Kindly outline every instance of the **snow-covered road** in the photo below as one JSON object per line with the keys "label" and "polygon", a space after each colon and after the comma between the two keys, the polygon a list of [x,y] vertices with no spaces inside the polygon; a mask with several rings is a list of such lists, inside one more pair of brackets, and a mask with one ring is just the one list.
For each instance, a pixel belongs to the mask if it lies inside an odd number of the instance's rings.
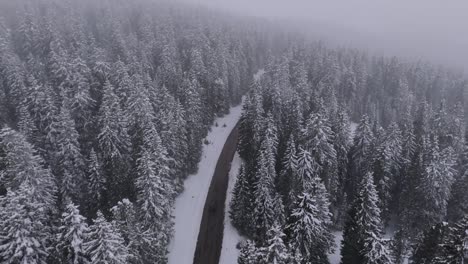
{"label": "snow-covered road", "polygon": [[192,264],[205,202],[218,157],[220,156],[224,144],[232,130],[241,116],[242,104],[230,109],[230,113],[222,118],[217,118],[211,129],[206,138],[210,143],[203,146],[203,151],[201,160],[199,164],[199,169],[196,174],[188,176],[184,183],[184,191],[177,198],[175,202],[175,207],[173,212],[175,224],[174,228],[175,232],[173,237],[169,245],[168,264]]}

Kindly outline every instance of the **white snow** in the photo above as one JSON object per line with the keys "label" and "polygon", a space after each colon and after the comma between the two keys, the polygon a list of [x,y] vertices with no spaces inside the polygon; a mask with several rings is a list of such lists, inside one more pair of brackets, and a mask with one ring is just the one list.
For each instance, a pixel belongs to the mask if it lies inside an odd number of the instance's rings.
{"label": "white snow", "polygon": [[329,257],[330,264],[339,264],[341,259],[341,242],[343,238],[343,232],[341,231],[338,231],[334,232],[335,249],[334,253],[328,255],[328,259]]}
{"label": "white snow", "polygon": [[222,118],[217,118],[214,124],[218,124],[218,126],[213,125],[211,130],[206,138],[209,142],[209,145],[204,145],[198,172],[194,175],[190,175],[184,182],[184,191],[176,199],[173,213],[175,224],[174,228],[175,232],[173,237],[169,245],[168,264],[192,264],[205,202],[217,161],[227,138],[241,116],[242,104],[230,109],[230,113]]}
{"label": "white snow", "polygon": [[352,122],[350,124],[350,131],[351,139],[353,139],[355,135],[356,130],[358,126],[358,123]]}
{"label": "white snow", "polygon": [[232,198],[234,186],[236,182],[239,169],[242,163],[241,159],[237,152],[236,153],[231,164],[231,167],[229,175],[229,180],[226,201],[224,224],[224,231],[222,249],[219,263],[226,264],[237,264],[238,257],[240,253],[236,246],[243,239],[235,228],[232,226],[230,217],[229,216],[229,205]]}
{"label": "white snow", "polygon": [[264,75],[265,71],[264,69],[260,69],[259,71],[258,69],[258,72],[254,74],[254,81],[260,81],[261,77]]}

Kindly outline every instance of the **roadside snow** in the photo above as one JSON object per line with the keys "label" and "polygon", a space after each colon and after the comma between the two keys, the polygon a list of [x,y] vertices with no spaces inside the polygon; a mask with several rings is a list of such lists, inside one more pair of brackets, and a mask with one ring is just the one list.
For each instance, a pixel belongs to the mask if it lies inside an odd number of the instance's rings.
{"label": "roadside snow", "polygon": [[331,264],[339,264],[341,259],[341,242],[343,238],[343,232],[341,231],[337,231],[333,233],[334,237],[335,245],[335,252],[331,254],[328,255],[328,256],[330,263]]}
{"label": "roadside snow", "polygon": [[213,125],[206,138],[209,142],[209,145],[204,145],[198,172],[196,174],[188,176],[184,183],[184,190],[176,199],[173,214],[175,223],[174,228],[175,231],[168,248],[168,264],[192,264],[205,202],[217,161],[227,138],[241,116],[242,104],[230,109],[230,113],[222,118],[218,118],[214,121],[217,126]]}
{"label": "roadside snow", "polygon": [[232,198],[234,186],[236,182],[239,169],[242,163],[242,161],[237,151],[232,161],[229,176],[228,190],[227,191],[225,212],[224,223],[224,228],[223,241],[221,255],[219,263],[226,264],[237,264],[237,260],[240,253],[236,246],[242,239],[237,230],[232,226],[230,217],[229,216],[229,205]]}

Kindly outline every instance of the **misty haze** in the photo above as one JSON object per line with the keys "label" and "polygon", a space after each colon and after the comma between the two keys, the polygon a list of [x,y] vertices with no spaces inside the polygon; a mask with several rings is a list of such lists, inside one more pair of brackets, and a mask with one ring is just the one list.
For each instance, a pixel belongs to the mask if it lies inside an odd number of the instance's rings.
{"label": "misty haze", "polygon": [[347,1],[299,0],[0,0],[0,264],[442,264],[468,264],[468,51],[468,2],[460,0],[443,1],[431,0],[351,0]]}

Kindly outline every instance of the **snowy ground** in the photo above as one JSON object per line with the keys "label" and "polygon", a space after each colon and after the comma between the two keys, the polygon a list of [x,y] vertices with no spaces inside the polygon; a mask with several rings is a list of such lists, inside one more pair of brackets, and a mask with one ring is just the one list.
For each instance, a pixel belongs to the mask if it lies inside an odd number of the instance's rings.
{"label": "snowy ground", "polygon": [[265,71],[264,69],[260,69],[259,71],[258,69],[258,72],[254,74],[254,81],[259,81],[263,75],[264,75]]}
{"label": "snowy ground", "polygon": [[354,138],[355,132],[358,126],[358,124],[354,122],[351,122],[350,125],[351,138]]}
{"label": "snowy ground", "polygon": [[329,254],[328,259],[329,257],[330,264],[336,264],[340,263],[341,257],[340,253],[341,249],[341,242],[343,238],[343,232],[341,231],[337,231],[332,234],[334,234],[335,248],[335,252],[331,254]]}
{"label": "snowy ground", "polygon": [[241,158],[239,157],[238,153],[236,153],[231,164],[231,167],[229,175],[229,180],[227,193],[226,200],[225,215],[224,222],[224,229],[223,242],[221,254],[220,261],[219,263],[226,264],[237,264],[237,260],[239,255],[239,251],[236,247],[237,245],[242,239],[237,230],[232,226],[230,218],[228,213],[229,211],[229,204],[231,200],[232,196],[232,192],[234,188],[235,183],[237,179],[237,175],[242,162]]}
{"label": "snowy ground", "polygon": [[202,158],[199,164],[199,169],[197,173],[188,177],[184,183],[184,191],[177,198],[175,202],[175,207],[173,212],[175,224],[174,228],[175,232],[173,237],[169,245],[168,264],[192,264],[205,202],[208,191],[218,158],[227,139],[230,133],[240,117],[242,108],[241,104],[230,109],[230,113],[222,118],[217,118],[215,121],[219,126],[213,126],[211,131],[206,138],[209,142],[209,145],[204,145],[203,148]]}

